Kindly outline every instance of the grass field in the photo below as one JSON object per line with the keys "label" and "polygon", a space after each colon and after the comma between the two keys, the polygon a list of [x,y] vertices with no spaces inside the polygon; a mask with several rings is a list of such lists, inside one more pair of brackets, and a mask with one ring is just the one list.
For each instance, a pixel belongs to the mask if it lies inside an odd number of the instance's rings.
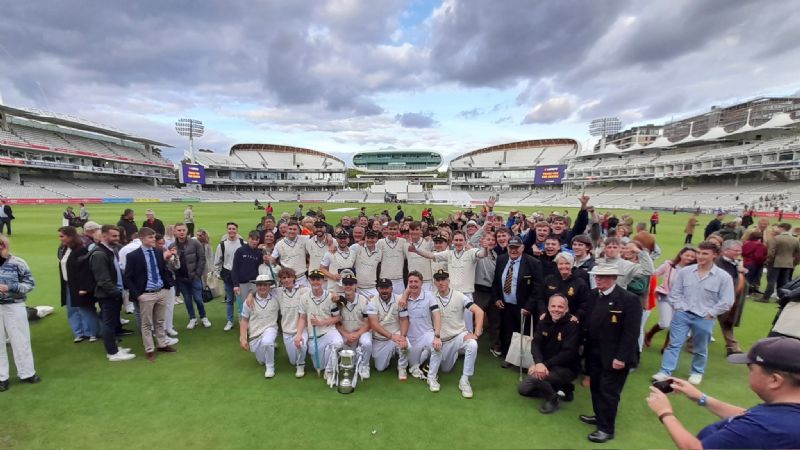
{"label": "grass field", "polygon": [[[589,448],[586,436],[593,428],[578,421],[578,414],[592,413],[588,390],[578,386],[574,403],[567,403],[554,415],[544,416],[536,411],[541,401],[521,397],[516,394],[517,372],[500,368],[500,361],[491,356],[482,341],[473,383],[475,399],[463,400],[457,387],[461,364],[453,373],[441,375],[442,392],[433,395],[418,379],[400,383],[393,368],[359,384],[357,392],[347,397],[327,388],[312,372],[297,381],[281,347],[276,354],[277,377],[267,381],[252,355],[238,348],[238,329],[224,334],[224,306],[217,298],[207,308],[214,327],[185,330],[187,315],[183,305],[175,305],[175,324],[180,334],[177,354],[160,355],[155,365],[145,360],[139,335],[128,337],[124,343],[140,356],[128,363],[108,363],[101,342],[74,344],[59,298],[56,256],[57,236],[62,206],[16,206],[11,251],[28,262],[38,283],[27,304],[56,306],[56,312],[31,326],[36,367],[44,382],[37,385],[19,385],[13,365],[11,390],[0,395],[0,448],[201,448],[285,447],[347,448]],[[629,377],[618,416],[617,437],[608,448],[670,448],[673,444],[645,403],[650,377],[661,364],[657,348],[644,351],[640,369]],[[709,367],[702,389],[710,395],[747,407],[759,401],[747,386],[747,367],[728,365],[724,360],[725,350],[717,329],[717,342],[711,345]],[[213,237],[222,235],[226,220],[236,220],[244,233],[260,219],[250,204],[195,204],[196,226],[208,229]],[[136,208],[139,223],[150,206],[166,224],[182,219],[183,204],[137,204],[131,205],[90,205],[93,221],[115,224],[125,206]],[[746,348],[767,333],[776,306],[748,302],[737,336]],[[674,255],[683,242],[683,230],[688,214],[663,214],[657,237],[666,257]],[[673,400],[677,415],[694,433],[715,419],[708,412],[681,397]],[[689,356],[683,355],[677,376],[688,376]],[[436,206],[433,211],[438,219],[452,211],[450,206]],[[275,204],[276,212],[293,211],[296,204]],[[422,206],[407,205],[406,212],[418,218]],[[322,204],[325,210],[360,205]],[[632,212],[637,220],[647,220],[649,212]],[[368,205],[368,212],[383,210],[385,205]],[[328,213],[329,222],[345,213]],[[709,218],[702,217],[698,235]],[[546,208],[523,208],[530,211]]]}

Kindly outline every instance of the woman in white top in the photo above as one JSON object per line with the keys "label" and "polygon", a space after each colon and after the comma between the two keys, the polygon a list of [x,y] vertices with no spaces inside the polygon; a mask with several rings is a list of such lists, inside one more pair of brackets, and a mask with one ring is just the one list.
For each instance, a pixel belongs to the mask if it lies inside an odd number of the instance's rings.
{"label": "woman in white top", "polygon": [[[655,271],[655,275],[661,277],[661,283],[656,289],[657,297],[658,301],[657,304],[659,319],[658,323],[654,324],[646,334],[644,340],[645,346],[650,347],[654,336],[660,331],[669,328],[671,321],[674,312],[671,305],[666,301],[672,284],[679,270],[685,267],[696,263],[696,250],[691,247],[684,247],[673,260],[666,261]],[[661,351],[663,353],[665,348],[669,345],[669,332]]]}

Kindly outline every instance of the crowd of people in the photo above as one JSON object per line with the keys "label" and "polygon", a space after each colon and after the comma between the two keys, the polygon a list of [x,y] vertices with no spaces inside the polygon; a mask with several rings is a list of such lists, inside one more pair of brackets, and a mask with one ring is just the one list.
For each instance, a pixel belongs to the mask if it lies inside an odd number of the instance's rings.
{"label": "crowd of people", "polygon": [[[598,444],[613,439],[621,392],[644,347],[651,346],[657,333],[666,329],[661,368],[652,378],[692,398],[708,398],[695,387],[704,382],[714,323],[719,322],[729,357],[744,357],[735,335],[748,294],[758,294],[754,301],[770,301],[776,289],[788,283],[800,258],[800,243],[788,224],[759,219],[749,227],[740,220],[725,223],[721,212],[706,226],[704,240],[696,248],[691,245],[698,217],[694,214],[687,225],[685,247],[657,268],[654,263],[661,251],[654,235],[660,219],[655,212],[647,223],[596,211],[584,195],[574,221],[567,212],[527,216],[518,210],[504,216],[494,212],[494,199],[436,221],[430,208],[417,221],[401,209],[369,214],[363,206],[356,217],[343,216],[338,223],[328,223],[322,209],[274,214],[271,203],[258,225],[246,233],[232,220],[218,242],[202,229],[195,230],[193,209],[187,206],[182,222],[166,226],[150,209],[139,227],[132,209],[125,209],[117,225],[84,221],[81,230],[69,224],[59,228],[58,259],[62,301],[75,342],[102,340],[107,361],[120,362],[136,358],[132,348],[118,346],[118,336],[133,334],[121,312],[132,312],[147,361],[155,362],[159,353],[175,353],[179,334],[175,326],[174,305],[184,303],[188,317],[187,330],[213,327],[204,307],[218,283],[226,306],[225,333],[239,327],[240,347],[254,354],[268,379],[276,376],[275,350],[279,335],[296,377],[304,377],[307,358],[331,387],[337,383],[338,351],[353,349],[359,357],[358,378],[369,379],[372,368],[383,373],[396,357],[397,379],[423,379],[432,393],[440,391],[439,374],[453,370],[460,355],[464,361],[458,387],[463,397],[472,398],[479,337],[504,367],[524,365],[509,352],[516,333],[534,335],[528,352],[534,358],[518,387],[520,395],[543,398],[538,411],[549,415],[574,398],[577,379],[590,388],[593,412],[578,418],[596,428],[587,438]],[[19,311],[35,282],[25,262],[9,253],[10,242],[0,238],[0,309],[6,330],[22,381],[37,382],[28,328]],[[782,389],[783,396],[760,395],[767,403],[794,397],[793,418],[800,418],[797,396],[799,371],[796,365],[753,360],[768,389]],[[669,403],[657,389],[648,400],[678,444],[690,441],[666,415]],[[699,442],[734,442],[719,434],[736,431],[724,423],[698,435]],[[687,382],[674,376],[683,346],[688,345],[693,355]],[[0,359],[0,390],[9,389],[8,360]],[[800,443],[796,430],[772,427],[787,442]],[[722,417],[739,416],[729,406],[708,407]],[[773,332],[781,342],[800,338],[785,329]],[[658,310],[658,322],[646,331],[645,325],[653,308]],[[759,291],[765,267],[768,281],[765,292]],[[784,352],[798,347],[781,343]],[[789,301],[781,297],[782,312]],[[754,420],[774,417],[763,413]]]}

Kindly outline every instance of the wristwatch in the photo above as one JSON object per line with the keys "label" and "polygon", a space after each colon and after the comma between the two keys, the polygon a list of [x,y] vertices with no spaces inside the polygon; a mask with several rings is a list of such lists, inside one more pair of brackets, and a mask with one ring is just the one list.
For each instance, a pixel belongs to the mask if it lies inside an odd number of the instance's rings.
{"label": "wristwatch", "polygon": [[704,407],[707,405],[708,396],[707,395],[703,393],[699,399],[698,398],[697,404]]}

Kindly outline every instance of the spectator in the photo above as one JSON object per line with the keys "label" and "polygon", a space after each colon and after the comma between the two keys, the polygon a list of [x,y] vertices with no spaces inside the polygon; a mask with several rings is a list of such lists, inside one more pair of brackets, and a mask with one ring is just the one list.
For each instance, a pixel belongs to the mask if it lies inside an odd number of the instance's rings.
{"label": "spectator", "polygon": [[139,230],[134,220],[135,216],[134,209],[126,208],[117,223],[117,227],[119,228],[120,236],[120,244],[124,245],[133,240],[133,235]]}
{"label": "spectator", "polygon": [[184,211],[184,221],[183,221],[186,226],[187,230],[187,237],[193,237],[194,235],[195,223],[195,219],[193,211],[193,207],[190,203]]}
{"label": "spectator", "polygon": [[744,242],[742,249],[742,255],[744,262],[744,266],[747,270],[746,278],[749,288],[750,294],[763,294],[760,290],[761,279],[768,252],[767,246],[763,243],[761,231],[755,230],[749,233],[749,239]]}
{"label": "spectator", "polygon": [[[656,289],[658,314],[659,318],[658,322],[651,328],[645,336],[644,343],[646,347],[650,347],[653,338],[658,332],[669,328],[674,312],[671,304],[667,301],[670,290],[678,272],[683,268],[696,263],[696,252],[694,248],[690,247],[683,247],[674,259],[665,262],[655,271],[655,275],[661,277],[662,280]],[[660,352],[663,354],[669,343],[669,333]]]}
{"label": "spectator", "polygon": [[27,264],[24,260],[10,253],[10,242],[5,235],[0,234],[0,348],[0,392],[8,390],[9,386],[10,370],[6,342],[10,343],[18,376],[21,382],[33,384],[41,381],[35,370],[30,337],[30,330],[25,302],[27,298],[27,294],[35,288],[35,281]]}
{"label": "spectator", "polygon": [[776,288],[779,288],[790,281],[795,266],[800,262],[800,240],[790,235],[791,225],[787,223],[781,223],[776,226],[778,233],[775,237],[768,241],[768,250],[766,263],[769,268],[767,275],[767,287],[760,302],[769,302],[769,301]]}
{"label": "spectator", "polygon": [[87,284],[86,277],[87,267],[82,267],[80,261],[84,259],[88,252],[74,227],[68,226],[59,228],[59,239],[61,243],[57,253],[59,261],[59,270],[61,285],[61,304],[66,307],[68,321],[73,333],[75,344],[88,339],[93,342],[97,339],[98,331],[98,324],[97,313],[94,307],[94,300],[91,295],[86,289]]}
{"label": "spectator", "polygon": [[145,213],[146,215],[146,220],[142,223],[142,227],[147,227],[155,231],[157,234],[164,235],[166,230],[164,225],[161,220],[156,218],[154,211],[151,209],[147,209]]}
{"label": "spectator", "polygon": [[786,337],[776,337],[759,340],[747,354],[731,355],[728,362],[747,364],[749,369],[749,383],[751,390],[765,402],[747,410],[709,396],[684,380],[672,378],[669,387],[718,416],[721,420],[702,429],[695,438],[684,426],[674,413],[670,400],[664,393],[653,387],[647,399],[648,405],[664,425],[677,448],[682,449],[745,449],[758,448],[779,449],[800,448],[800,393],[800,340]]}
{"label": "spectator", "polygon": [[11,236],[11,223],[15,218],[13,214],[11,206],[6,202],[8,201],[4,199],[0,201],[0,234],[7,228],[6,236]]}

